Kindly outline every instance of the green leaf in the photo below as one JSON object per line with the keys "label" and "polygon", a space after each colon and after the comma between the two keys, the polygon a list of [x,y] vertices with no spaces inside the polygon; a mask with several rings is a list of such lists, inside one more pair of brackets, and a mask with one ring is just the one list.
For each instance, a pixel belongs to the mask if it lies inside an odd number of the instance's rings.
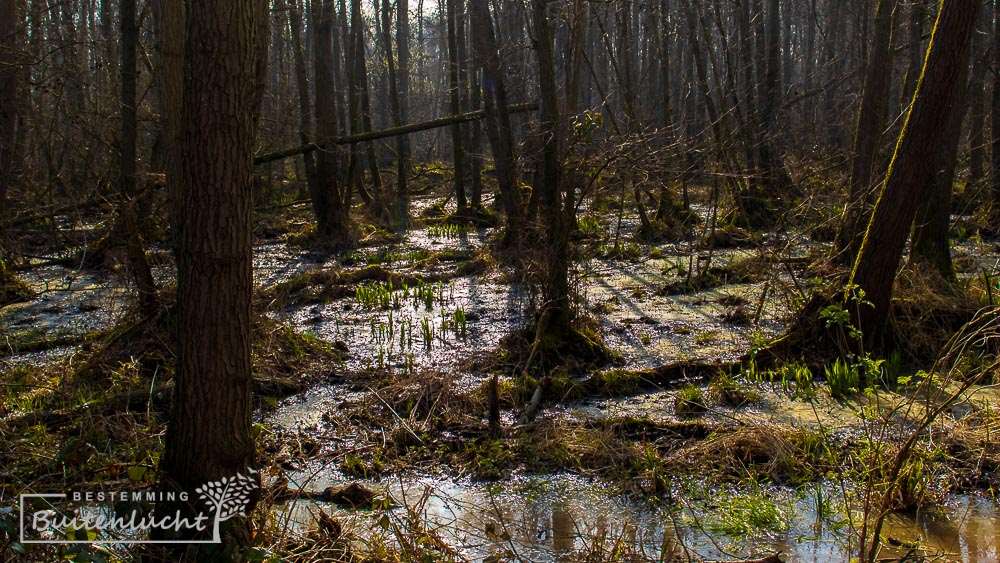
{"label": "green leaf", "polygon": [[127,475],[130,480],[135,482],[139,482],[143,481],[149,472],[149,468],[145,466],[130,466],[127,470]]}

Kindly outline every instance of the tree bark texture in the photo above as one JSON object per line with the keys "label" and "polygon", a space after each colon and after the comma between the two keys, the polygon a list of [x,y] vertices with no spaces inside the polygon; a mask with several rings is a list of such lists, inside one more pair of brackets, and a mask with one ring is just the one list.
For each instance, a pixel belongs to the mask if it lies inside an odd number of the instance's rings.
{"label": "tree bark texture", "polygon": [[899,139],[882,189],[877,201],[850,278],[849,286],[861,289],[872,306],[848,304],[854,313],[853,322],[863,331],[866,346],[870,346],[879,340],[888,315],[894,279],[921,194],[919,190],[933,174],[934,157],[949,119],[948,108],[954,103],[959,91],[962,66],[966,63],[970,39],[980,4],[979,0],[943,0],[911,108]]}
{"label": "tree bark texture", "polygon": [[[188,3],[181,130],[181,176],[174,225],[178,272],[177,305],[177,367],[174,399],[160,475],[166,488],[191,492],[208,481],[245,473],[256,464],[251,428],[251,357],[252,235],[251,230],[253,153],[257,120],[263,90],[267,55],[267,4],[263,1],[220,0]],[[228,533],[242,537],[247,530],[235,520]]]}

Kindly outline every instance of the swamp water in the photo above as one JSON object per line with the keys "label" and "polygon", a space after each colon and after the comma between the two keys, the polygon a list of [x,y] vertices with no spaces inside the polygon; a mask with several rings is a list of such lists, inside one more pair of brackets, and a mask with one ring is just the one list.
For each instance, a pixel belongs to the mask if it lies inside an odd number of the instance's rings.
{"label": "swamp water", "polygon": [[[750,495],[729,491],[709,491],[697,498],[676,497],[670,505],[643,503],[615,493],[611,485],[562,474],[523,476],[496,483],[412,477],[366,484],[394,504],[387,514],[404,530],[408,515],[417,515],[422,526],[455,551],[459,560],[480,561],[492,555],[504,554],[507,562],[579,561],[585,554],[640,553],[644,560],[676,561],[756,557],[780,551],[786,561],[819,562],[847,561],[852,551],[850,527],[842,515],[818,507],[827,501],[813,491],[799,492],[782,489],[760,491]],[[912,515],[891,515],[882,535],[897,546],[886,546],[879,557],[898,558],[909,554],[970,563],[997,561],[1000,555],[1000,515],[996,501],[957,495],[940,508]],[[320,509],[340,519],[346,528],[363,538],[377,531],[376,518],[364,511],[350,512],[322,502],[300,500],[277,507],[275,516],[280,524],[299,531],[314,525]],[[292,474],[290,486],[302,484],[311,491],[345,483],[333,472],[318,469]],[[823,486],[830,498],[837,494],[835,484]]]}
{"label": "swamp water", "polygon": [[[756,495],[775,508],[761,529],[740,530],[740,512],[719,517],[742,503],[740,493],[713,491],[687,498],[678,491],[673,503],[649,504],[621,494],[610,485],[571,475],[526,475],[500,482],[476,482],[450,477],[411,476],[366,484],[394,502],[388,514],[401,523],[410,509],[463,559],[478,561],[497,553],[522,561],[576,561],[580,555],[618,546],[654,558],[723,558],[757,556],[780,550],[789,561],[842,561],[850,551],[848,526],[823,507],[822,494],[775,489]],[[685,247],[664,247],[663,258],[628,261],[594,259],[582,265],[575,282],[587,306],[600,320],[608,345],[622,353],[624,367],[648,367],[679,359],[727,360],[740,355],[755,339],[780,332],[793,284],[782,271],[765,282],[731,285],[684,295],[657,295],[655,289],[678,276],[667,272],[684,264]],[[346,369],[383,365],[393,369],[460,369],[465,358],[492,351],[505,333],[524,324],[530,304],[526,291],[497,274],[461,277],[436,287],[437,296],[429,305],[407,300],[395,311],[360,307],[353,297],[317,304],[291,306],[274,313],[274,317],[327,341],[344,340],[351,353]],[[110,327],[122,317],[131,298],[123,276],[93,276],[60,266],[45,266],[22,275],[41,296],[32,302],[4,308],[0,324],[6,333],[32,330],[45,336],[79,334]],[[885,537],[948,561],[1000,561],[1000,526],[996,501],[956,495],[934,511],[911,515],[893,515],[886,526]],[[439,237],[425,229],[410,232],[401,244],[366,251],[392,270],[422,272],[408,256],[428,251],[475,249],[483,243],[483,232]],[[341,402],[362,399],[367,392],[320,386],[285,402],[265,419],[288,428],[314,425]],[[269,242],[255,248],[255,285],[266,286],[288,279],[313,267],[335,265],[332,259]],[[374,526],[364,511],[351,513],[313,501],[297,501],[277,507],[276,516],[297,532],[312,526],[317,509],[329,511],[363,531]],[[655,393],[568,408],[586,416],[662,412],[669,408],[667,393]],[[290,486],[316,490],[349,482],[335,469],[320,465],[288,474]],[[39,354],[8,354],[0,363],[45,363],[75,350],[70,346]],[[749,310],[755,322],[736,326],[724,317],[736,306]],[[741,256],[739,251],[718,251],[713,263],[722,265]],[[462,310],[466,318],[464,330],[455,331],[455,311]],[[430,333],[427,346],[419,331],[426,320]],[[908,549],[886,550],[885,556],[903,556]],[[403,323],[410,331],[399,344]]]}

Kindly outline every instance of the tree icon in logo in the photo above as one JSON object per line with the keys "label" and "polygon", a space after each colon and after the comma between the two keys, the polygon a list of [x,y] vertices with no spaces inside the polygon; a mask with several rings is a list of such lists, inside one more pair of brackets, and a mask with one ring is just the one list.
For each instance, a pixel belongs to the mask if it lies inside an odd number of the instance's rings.
{"label": "tree icon in logo", "polygon": [[238,515],[245,516],[244,511],[250,500],[250,496],[258,487],[256,476],[258,472],[253,469],[247,469],[248,476],[240,473],[230,478],[223,477],[220,481],[211,481],[195,489],[199,496],[215,510],[213,533],[213,543],[221,543],[220,528],[220,523]]}

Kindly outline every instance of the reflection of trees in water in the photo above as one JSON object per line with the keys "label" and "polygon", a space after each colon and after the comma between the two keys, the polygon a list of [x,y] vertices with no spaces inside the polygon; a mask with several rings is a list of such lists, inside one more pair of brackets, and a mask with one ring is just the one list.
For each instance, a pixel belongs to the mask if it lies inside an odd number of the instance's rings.
{"label": "reflection of trees in water", "polygon": [[553,547],[558,559],[560,563],[564,562],[568,563],[573,560],[573,556],[572,552],[574,547],[576,534],[575,522],[565,502],[559,501],[552,505],[552,527]]}

